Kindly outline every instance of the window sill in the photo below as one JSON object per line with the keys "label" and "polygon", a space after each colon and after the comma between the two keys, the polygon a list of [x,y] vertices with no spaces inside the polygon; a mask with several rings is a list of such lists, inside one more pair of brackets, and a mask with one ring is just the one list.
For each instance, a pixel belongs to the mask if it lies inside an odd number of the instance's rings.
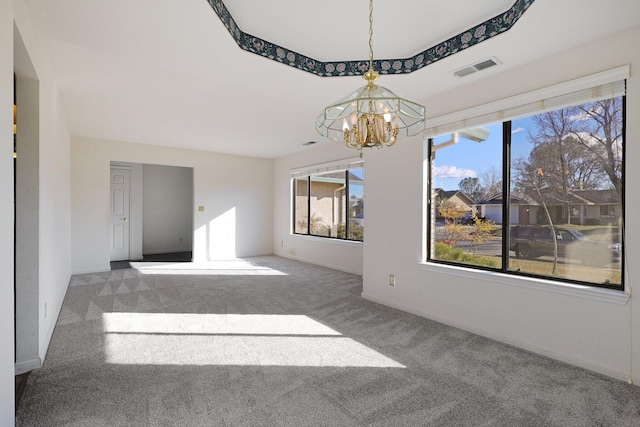
{"label": "window sill", "polygon": [[625,291],[593,287],[585,285],[573,284],[542,279],[525,277],[495,272],[471,269],[459,266],[455,266],[424,262],[419,263],[423,270],[431,272],[496,283],[504,285],[515,286],[540,291],[582,298],[621,305],[625,305],[629,300],[630,296]]}
{"label": "window sill", "polygon": [[351,246],[361,246],[363,242],[361,241],[341,239],[330,237],[317,236],[300,234],[291,233],[290,236],[297,239],[306,240],[317,242],[330,243],[334,243],[346,245]]}

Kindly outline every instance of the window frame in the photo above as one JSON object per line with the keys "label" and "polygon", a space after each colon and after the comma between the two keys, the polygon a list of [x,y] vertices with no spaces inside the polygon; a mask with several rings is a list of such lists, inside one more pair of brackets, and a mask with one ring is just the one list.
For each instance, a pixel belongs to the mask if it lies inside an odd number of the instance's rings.
{"label": "window frame", "polygon": [[[349,203],[351,195],[350,178],[350,171],[354,169],[362,169],[364,172],[364,165],[360,158],[358,161],[347,164],[329,168],[323,168],[320,166],[315,169],[309,170],[305,173],[296,172],[291,179],[292,208],[291,211],[291,234],[300,236],[304,236],[350,242],[362,243],[365,240],[350,239]],[[310,219],[312,215],[311,190],[312,176],[321,176],[328,173],[335,173],[337,172],[344,172],[345,181],[345,200],[346,200],[344,225],[345,229],[345,237],[318,235],[320,234],[312,234],[311,229],[311,223]],[[306,180],[306,195],[307,222],[306,233],[296,232],[296,203],[297,195],[296,182]]]}
{"label": "window frame", "polygon": [[[624,222],[626,217],[625,191],[620,195],[621,233],[620,285],[611,285],[604,283],[587,282],[575,279],[545,275],[513,270],[509,269],[510,251],[510,235],[511,223],[503,220],[501,226],[502,231],[501,250],[502,263],[500,267],[491,267],[468,264],[453,261],[436,259],[431,255],[435,253],[435,199],[434,195],[435,189],[433,177],[433,167],[435,158],[433,149],[435,136],[432,132],[432,136],[427,139],[427,180],[428,190],[424,193],[429,196],[426,202],[426,234],[426,253],[424,257],[426,264],[434,264],[447,265],[471,271],[478,270],[526,278],[536,279],[547,282],[555,282],[626,292],[625,269],[625,258],[626,251]],[[512,122],[518,118],[530,116],[537,113],[532,113],[524,116],[508,118],[502,121],[503,132],[502,137],[502,218],[510,218],[511,170],[512,163],[511,152],[511,130]],[[626,94],[613,96],[620,97],[622,110],[621,114],[622,126],[621,133],[623,142],[622,148],[621,180],[623,189],[626,188]],[[496,124],[500,122],[485,123],[486,125]],[[505,199],[504,194],[510,195]]]}

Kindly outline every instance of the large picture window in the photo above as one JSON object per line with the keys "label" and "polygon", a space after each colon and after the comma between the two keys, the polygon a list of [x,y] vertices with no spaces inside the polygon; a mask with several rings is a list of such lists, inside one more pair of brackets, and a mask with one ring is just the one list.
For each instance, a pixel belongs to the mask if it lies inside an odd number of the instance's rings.
{"label": "large picture window", "polygon": [[625,98],[621,95],[602,99],[596,99],[474,129],[434,137],[429,140],[428,261],[454,264],[503,272],[619,289],[623,289],[624,136]]}
{"label": "large picture window", "polygon": [[364,235],[364,169],[361,164],[356,167],[351,167],[347,169],[313,173],[303,176],[298,176],[293,179],[293,217],[294,223],[292,228],[295,234],[304,234],[308,235],[358,241],[363,241]]}

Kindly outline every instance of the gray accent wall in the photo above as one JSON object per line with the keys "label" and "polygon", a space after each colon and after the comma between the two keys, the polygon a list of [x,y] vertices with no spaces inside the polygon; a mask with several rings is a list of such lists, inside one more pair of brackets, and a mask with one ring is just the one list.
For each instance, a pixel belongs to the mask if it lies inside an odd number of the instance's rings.
{"label": "gray accent wall", "polygon": [[17,74],[16,84],[17,102],[20,106],[19,115],[19,130],[17,137],[18,155],[16,159],[16,189],[15,193],[16,213],[15,275],[16,287],[16,373],[22,373],[41,366],[39,355],[39,267],[39,247],[40,243],[39,232],[39,159],[40,155],[39,136],[39,81]]}
{"label": "gray accent wall", "polygon": [[153,254],[192,251],[193,219],[193,169],[188,167],[177,167],[161,165],[145,164],[143,168],[143,254]]}

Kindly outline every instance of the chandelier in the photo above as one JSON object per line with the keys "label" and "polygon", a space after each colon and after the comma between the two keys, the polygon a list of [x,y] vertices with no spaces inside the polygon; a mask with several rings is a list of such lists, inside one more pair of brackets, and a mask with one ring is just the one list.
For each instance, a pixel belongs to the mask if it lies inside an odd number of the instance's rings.
{"label": "chandelier", "polygon": [[347,147],[356,149],[391,146],[395,143],[400,135],[411,136],[416,135],[424,130],[425,112],[425,107],[411,101],[398,97],[388,89],[374,84],[379,75],[373,68],[373,0],[369,0],[369,70],[362,76],[367,82],[366,86],[362,87],[331,105],[326,107],[316,120],[316,129],[320,135],[327,137],[337,142],[344,141]]}

